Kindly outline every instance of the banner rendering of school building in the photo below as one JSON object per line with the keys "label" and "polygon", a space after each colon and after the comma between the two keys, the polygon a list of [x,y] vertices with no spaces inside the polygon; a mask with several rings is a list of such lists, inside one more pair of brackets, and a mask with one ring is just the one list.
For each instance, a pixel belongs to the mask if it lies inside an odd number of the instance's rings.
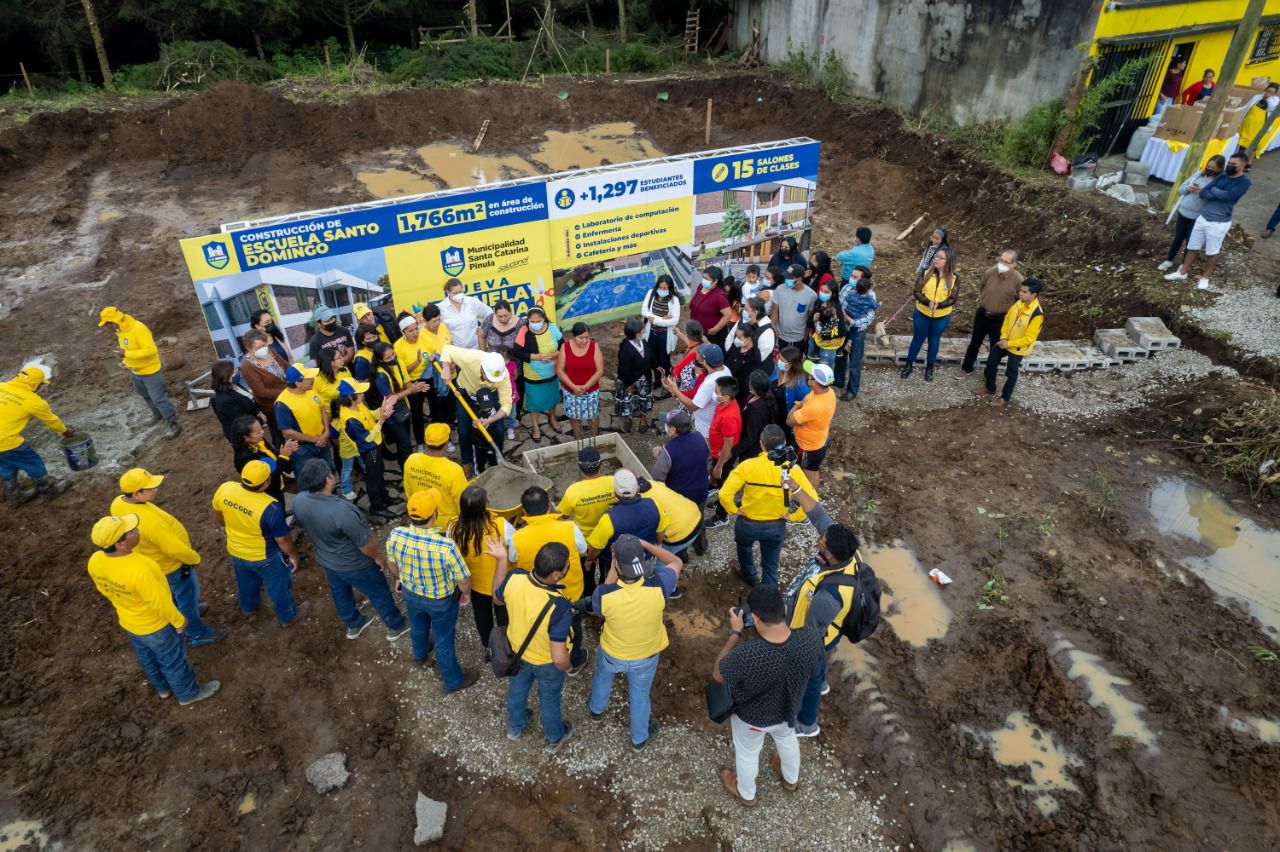
{"label": "banner rendering of school building", "polygon": [[458,277],[467,292],[492,304],[503,298],[519,313],[539,303],[560,323],[597,323],[633,315],[658,275],[670,274],[681,289],[689,287],[704,264],[766,263],[784,235],[803,240],[810,228],[820,143],[800,138],[379,201],[223,226],[221,234],[182,240],[182,250],[219,357],[239,355],[240,340],[256,310],[270,310],[294,350],[305,358],[306,327],[316,306],[332,306],[348,324],[353,303],[391,301],[398,311],[441,299],[444,281]]}

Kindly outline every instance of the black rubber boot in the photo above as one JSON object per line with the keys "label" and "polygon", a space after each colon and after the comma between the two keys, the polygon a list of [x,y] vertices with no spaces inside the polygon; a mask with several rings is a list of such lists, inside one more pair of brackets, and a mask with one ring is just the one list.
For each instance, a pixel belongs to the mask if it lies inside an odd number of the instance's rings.
{"label": "black rubber boot", "polygon": [[22,488],[16,475],[14,478],[4,480],[4,495],[6,500],[13,505],[19,505],[28,502],[36,496],[37,492],[35,488]]}
{"label": "black rubber boot", "polygon": [[69,486],[68,481],[55,479],[51,476],[47,475],[38,479],[34,483],[36,492],[45,497],[55,497],[66,491]]}

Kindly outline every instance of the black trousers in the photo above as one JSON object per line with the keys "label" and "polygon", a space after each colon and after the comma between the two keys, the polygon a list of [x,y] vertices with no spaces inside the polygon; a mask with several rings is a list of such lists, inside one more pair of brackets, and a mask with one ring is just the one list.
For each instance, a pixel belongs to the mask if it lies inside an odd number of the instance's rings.
{"label": "black trousers", "polygon": [[974,369],[983,339],[987,339],[989,351],[995,352],[1005,315],[990,313],[980,306],[975,311],[971,338],[961,368],[967,373],[971,373]]}
{"label": "black trousers", "polygon": [[390,503],[384,477],[384,465],[379,449],[375,448],[360,454],[361,463],[364,468],[366,493],[368,494],[371,510],[386,509]]}
{"label": "black trousers", "polygon": [[1008,362],[1005,381],[1001,394],[1002,398],[1007,402],[1011,399],[1018,377],[1024,356],[1018,355],[998,347],[993,347],[991,353],[988,357],[984,373],[987,389],[994,393],[996,389],[996,380],[1000,361],[1007,356]]}
{"label": "black trousers", "polygon": [[411,432],[410,439],[412,447],[425,442],[424,434],[427,423],[425,412],[426,393],[413,393],[404,398],[410,410],[411,422]]}
{"label": "black trousers", "polygon": [[[396,413],[383,424],[384,443],[383,448],[385,457],[394,459],[403,471],[404,465],[412,451],[413,445],[410,433],[411,418],[401,419]],[[395,446],[394,452],[387,447],[386,439],[390,439]]]}
{"label": "black trousers", "polygon": [[1167,254],[1166,261],[1172,263],[1188,240],[1195,223],[1195,219],[1178,214],[1176,218],[1174,234]]}
{"label": "black trousers", "polygon": [[444,423],[452,425],[455,421],[455,404],[451,392],[442,397],[433,389],[425,394],[427,400],[429,412],[429,419],[431,423]]}
{"label": "black trousers", "polygon": [[471,602],[475,622],[482,646],[487,648],[489,637],[495,624],[504,627],[508,624],[508,617],[506,607],[495,604],[492,596],[472,591]]}

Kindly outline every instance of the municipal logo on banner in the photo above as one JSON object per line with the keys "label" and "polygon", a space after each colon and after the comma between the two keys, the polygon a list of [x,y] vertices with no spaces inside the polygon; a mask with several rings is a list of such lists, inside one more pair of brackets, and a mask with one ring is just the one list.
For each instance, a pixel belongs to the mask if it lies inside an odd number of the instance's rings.
{"label": "municipal logo on banner", "polygon": [[574,194],[570,189],[564,188],[555,197],[555,204],[561,209],[569,209],[574,204],[575,200]]}
{"label": "municipal logo on banner", "polygon": [[211,267],[218,270],[225,268],[229,262],[229,258],[225,244],[220,241],[211,241],[203,245],[203,252],[206,263]]}
{"label": "municipal logo on banner", "polygon": [[444,273],[452,277],[455,277],[461,274],[464,270],[466,266],[465,257],[465,253],[463,249],[455,246],[444,249],[440,252],[442,266]]}

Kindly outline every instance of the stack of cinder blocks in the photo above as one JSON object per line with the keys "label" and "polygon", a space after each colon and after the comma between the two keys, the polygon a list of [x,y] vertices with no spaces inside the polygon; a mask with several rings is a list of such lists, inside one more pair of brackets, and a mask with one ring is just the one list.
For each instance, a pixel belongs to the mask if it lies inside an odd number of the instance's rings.
{"label": "stack of cinder blocks", "polygon": [[[1027,372],[1074,371],[1111,367],[1119,364],[1136,362],[1158,352],[1180,348],[1180,340],[1170,332],[1159,318],[1151,317],[1128,318],[1123,329],[1103,329],[1096,331],[1092,344],[1086,341],[1043,341],[1038,343],[1029,357],[1024,360],[1022,369]],[[890,336],[890,345],[882,348],[872,338],[868,339],[864,357],[864,363],[905,365],[911,337],[903,335]],[[967,338],[945,338],[940,342],[938,362],[946,364],[961,364],[968,344]],[[985,363],[987,346],[984,342],[977,364],[979,368]],[[923,346],[915,363],[924,364],[925,351]]]}

